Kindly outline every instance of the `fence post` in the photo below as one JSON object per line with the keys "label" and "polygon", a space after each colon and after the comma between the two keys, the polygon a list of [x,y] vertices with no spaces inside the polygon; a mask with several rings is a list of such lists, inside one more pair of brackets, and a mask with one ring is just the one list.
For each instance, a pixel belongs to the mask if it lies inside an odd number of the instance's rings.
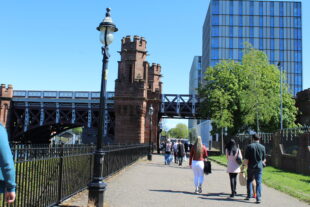
{"label": "fence post", "polygon": [[60,155],[59,168],[59,172],[58,187],[58,205],[61,202],[62,198],[62,188],[63,172],[63,164],[64,148],[64,144],[61,144]]}

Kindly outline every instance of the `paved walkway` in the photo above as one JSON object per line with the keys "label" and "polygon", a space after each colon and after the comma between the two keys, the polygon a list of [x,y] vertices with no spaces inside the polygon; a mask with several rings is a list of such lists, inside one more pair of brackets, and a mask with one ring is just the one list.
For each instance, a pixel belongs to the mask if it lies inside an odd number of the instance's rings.
{"label": "paved walkway", "polygon": [[[255,200],[249,201],[244,200],[246,188],[241,186],[236,187],[239,195],[232,199],[229,198],[230,190],[229,177],[226,172],[226,168],[215,163],[212,163],[212,174],[205,176],[205,181],[203,185],[203,190],[202,194],[194,194],[193,175],[192,171],[188,166],[188,161],[182,168],[173,163],[169,166],[163,165],[163,156],[153,155],[153,161],[150,162],[145,159],[141,160],[118,174],[107,180],[108,187],[105,194],[106,207],[150,207],[154,206],[169,207],[175,206],[182,207],[192,206],[195,207],[204,206],[219,207],[223,206],[228,207],[242,207],[256,205]],[[263,191],[262,202],[259,206],[269,207],[273,207],[277,206],[282,207],[309,207],[309,205],[285,194],[263,185]],[[86,206],[87,198],[87,192],[82,192],[81,194],[68,201],[72,206]]]}

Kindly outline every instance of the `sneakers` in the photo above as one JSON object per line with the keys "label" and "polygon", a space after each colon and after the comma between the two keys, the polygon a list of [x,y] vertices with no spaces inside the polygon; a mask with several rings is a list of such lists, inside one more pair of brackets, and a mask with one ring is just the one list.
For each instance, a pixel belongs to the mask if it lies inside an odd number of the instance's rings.
{"label": "sneakers", "polygon": [[247,196],[244,200],[250,200],[250,197]]}
{"label": "sneakers", "polygon": [[195,188],[195,192],[193,193],[197,194],[202,193],[202,188],[203,187],[199,186]]}

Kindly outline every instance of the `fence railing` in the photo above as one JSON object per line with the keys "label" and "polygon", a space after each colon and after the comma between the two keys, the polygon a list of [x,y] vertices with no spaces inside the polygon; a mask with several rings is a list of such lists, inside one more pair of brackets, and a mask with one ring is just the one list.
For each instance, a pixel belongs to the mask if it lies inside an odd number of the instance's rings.
{"label": "fence railing", "polygon": [[[92,177],[93,164],[95,145],[59,145],[55,146],[25,145],[15,145],[11,148],[15,162],[17,187],[16,196],[16,200],[13,205],[7,205],[4,201],[4,197],[0,195],[0,206],[28,207],[43,207],[52,206],[85,189],[90,182]],[[104,147],[105,154],[104,165],[104,178],[122,169],[147,154],[149,146],[138,144],[136,145],[113,145]]]}

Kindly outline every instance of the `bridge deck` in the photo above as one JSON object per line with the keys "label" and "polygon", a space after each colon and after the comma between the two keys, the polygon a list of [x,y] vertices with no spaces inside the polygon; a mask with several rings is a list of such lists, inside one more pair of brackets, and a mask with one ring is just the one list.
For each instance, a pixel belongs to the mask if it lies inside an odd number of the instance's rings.
{"label": "bridge deck", "polygon": [[[188,168],[188,162],[185,162],[182,168],[173,163],[169,166],[163,165],[163,156],[155,155],[152,161],[142,160],[122,171],[122,172],[107,180],[108,186],[105,195],[106,206],[111,207],[140,207],[161,206],[166,207],[177,206],[181,207],[194,206],[215,206],[219,207],[223,206],[232,207],[247,207],[254,203],[255,204],[253,200],[249,202],[243,200],[246,192],[246,187],[237,186],[237,193],[243,195],[237,196],[233,199],[228,199],[230,192],[229,177],[225,168],[212,162],[213,173],[205,177],[205,182],[203,186],[203,193],[198,195],[193,194],[194,189],[193,184],[193,175],[192,170]],[[263,188],[263,201],[261,206],[268,207],[280,206],[282,207],[295,206],[304,207],[309,205],[264,185]],[[64,203],[64,206],[86,206],[87,200],[87,192],[85,191],[74,197],[70,200]]]}

